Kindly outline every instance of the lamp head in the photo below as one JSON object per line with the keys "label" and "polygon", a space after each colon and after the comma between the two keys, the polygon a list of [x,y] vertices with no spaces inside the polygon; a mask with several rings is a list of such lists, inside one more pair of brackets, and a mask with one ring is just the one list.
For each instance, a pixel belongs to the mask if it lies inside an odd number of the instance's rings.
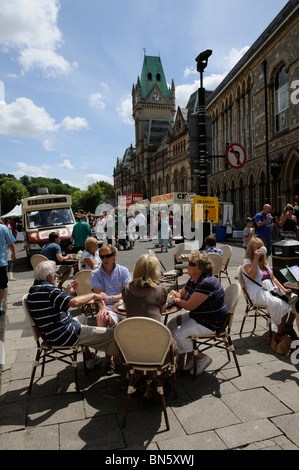
{"label": "lamp head", "polygon": [[199,54],[196,58],[195,60],[197,63],[197,71],[203,71],[206,67],[208,62],[208,58],[212,55],[212,50],[208,49]]}

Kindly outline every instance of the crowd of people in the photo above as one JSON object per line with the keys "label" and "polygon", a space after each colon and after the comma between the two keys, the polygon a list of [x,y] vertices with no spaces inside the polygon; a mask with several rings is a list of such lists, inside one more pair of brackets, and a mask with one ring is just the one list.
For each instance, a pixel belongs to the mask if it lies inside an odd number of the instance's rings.
{"label": "crowd of people", "polygon": [[[115,358],[120,354],[113,334],[114,328],[120,321],[124,321],[124,316],[114,312],[113,306],[122,299],[124,303],[127,317],[144,316],[160,321],[166,308],[168,291],[165,286],[158,282],[161,274],[158,257],[148,254],[142,255],[137,259],[131,277],[128,268],[117,263],[118,250],[113,241],[111,225],[107,223],[109,214],[100,214],[93,231],[85,214],[81,214],[80,218],[75,225],[72,234],[73,244],[70,248],[70,253],[63,256],[60,247],[60,235],[56,232],[52,232],[41,253],[49,259],[38,264],[34,271],[34,282],[28,293],[28,306],[33,319],[49,343],[58,346],[81,344],[87,347],[87,368],[94,368],[100,361],[96,351],[104,351],[106,360],[105,373],[111,376],[115,371]],[[214,236],[210,235],[205,238],[203,251],[192,251],[189,256],[187,268],[188,280],[180,291],[171,290],[170,294],[175,305],[184,311],[179,317],[173,316],[166,324],[172,334],[177,366],[192,374],[201,375],[211,363],[213,359],[199,351],[196,357],[196,368],[193,367],[194,361],[193,345],[190,336],[194,334],[214,333],[220,330],[229,312],[225,302],[225,293],[221,282],[213,274],[213,265],[209,257],[210,252],[224,255],[218,247]],[[261,212],[255,216],[256,232],[253,227],[253,219],[248,217],[244,231],[244,242],[245,254],[241,264],[245,287],[248,294],[253,302],[267,307],[272,321],[277,326],[277,336],[287,335],[293,339],[298,339],[293,326],[295,318],[299,329],[299,304],[298,297],[280,283],[273,274],[268,264],[268,256],[271,251],[268,234],[272,223],[271,206],[266,204]],[[84,295],[74,295],[79,281],[72,280],[64,290],[61,285],[69,276],[69,261],[72,253],[82,250],[81,261],[81,269],[91,269],[91,292]],[[3,311],[3,294],[7,284],[7,246],[11,249],[13,261],[15,257],[14,237],[6,225],[0,225],[0,311]],[[83,315],[74,318],[68,309],[80,307],[91,301],[95,302],[98,307],[96,326],[87,326],[87,318]],[[167,227],[168,238],[163,229],[163,218],[170,218],[162,211],[158,220],[160,224],[158,243],[165,246],[169,239],[169,227]],[[142,228],[142,219],[138,214],[128,216],[129,233],[132,233],[138,222]],[[284,298],[274,296],[271,292],[275,286],[284,294]],[[148,388],[144,393],[144,399],[151,398],[153,392]],[[106,240],[101,244],[97,235],[105,232]],[[107,226],[107,232],[101,230],[103,217]],[[293,220],[292,216],[286,211],[285,220]],[[145,229],[140,231],[140,237],[146,236]],[[135,223],[129,224],[132,217]]]}

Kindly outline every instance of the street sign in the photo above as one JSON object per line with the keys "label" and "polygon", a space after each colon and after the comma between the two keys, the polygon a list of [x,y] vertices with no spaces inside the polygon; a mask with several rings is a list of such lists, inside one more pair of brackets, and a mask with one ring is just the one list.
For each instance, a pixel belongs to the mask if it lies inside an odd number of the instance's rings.
{"label": "street sign", "polygon": [[217,223],[218,221],[218,197],[194,196],[193,201],[193,211],[194,221],[203,221]]}
{"label": "street sign", "polygon": [[245,164],[246,160],[246,153],[244,149],[241,145],[237,143],[234,143],[228,146],[226,153],[226,159],[228,163],[232,168],[236,168],[238,169],[242,167]]}

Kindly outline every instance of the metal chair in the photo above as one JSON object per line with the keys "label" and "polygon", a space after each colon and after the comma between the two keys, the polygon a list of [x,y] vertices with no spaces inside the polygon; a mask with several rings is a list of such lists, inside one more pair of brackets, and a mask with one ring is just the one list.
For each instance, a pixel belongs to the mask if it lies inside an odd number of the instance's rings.
{"label": "metal chair", "polygon": [[229,284],[231,284],[231,281],[228,272],[228,265],[232,254],[232,250],[231,246],[227,245],[224,245],[220,246],[220,248],[223,252],[222,261],[222,266],[219,275],[219,279],[221,283],[221,276],[222,274],[227,277]]}
{"label": "metal chair", "polygon": [[161,268],[161,275],[159,281],[163,283],[164,282],[173,282],[174,289],[178,291],[178,277],[179,275],[177,270],[171,270],[167,271],[162,261],[161,261],[153,250],[149,249],[149,254],[158,258]]}
{"label": "metal chair", "polygon": [[30,261],[32,268],[35,269],[35,268],[40,262],[45,261],[49,261],[48,258],[40,254],[35,254],[31,256]]}
{"label": "metal chair", "polygon": [[[78,296],[91,293],[91,274],[92,270],[88,269],[84,269],[84,270],[79,271],[73,276],[73,280],[78,280],[79,282],[77,289],[76,288],[76,293]],[[95,301],[91,301],[81,307],[81,312],[87,316],[91,315],[91,316],[95,315],[98,311],[98,305],[93,302]]]}
{"label": "metal chair", "polygon": [[193,341],[194,367],[193,381],[196,377],[195,370],[196,372],[196,356],[199,351],[202,352],[213,347],[217,347],[227,351],[228,361],[230,361],[230,353],[232,353],[239,376],[241,376],[241,372],[231,337],[231,331],[235,310],[241,295],[241,288],[239,283],[233,283],[225,289],[225,301],[230,313],[227,315],[226,319],[219,332],[199,335],[192,335],[191,338]]}
{"label": "metal chair", "polygon": [[172,375],[173,379],[174,394],[177,398],[176,378],[176,374],[172,344],[172,336],[170,330],[161,323],[153,319],[142,317],[133,317],[124,320],[116,325],[114,335],[124,360],[129,373],[129,380],[125,408],[123,417],[122,426],[125,427],[131,394],[143,386],[142,377],[146,376],[148,383],[154,383],[161,398],[166,427],[169,431],[170,427],[166,407],[165,398],[163,388],[164,381],[167,376]]}
{"label": "metal chair", "polygon": [[84,367],[86,371],[85,356],[85,346],[68,346],[62,347],[49,345],[34,322],[28,308],[27,299],[27,294],[22,297],[22,305],[31,328],[36,343],[37,349],[36,356],[33,365],[30,382],[28,390],[29,395],[31,392],[36,370],[38,366],[41,366],[41,377],[45,376],[44,375],[45,364],[57,360],[73,366],[74,370],[74,378],[76,390],[78,393],[80,390],[78,378],[77,361],[78,353],[83,353]]}
{"label": "metal chair", "polygon": [[241,326],[239,334],[241,335],[242,333],[246,318],[249,317],[254,317],[254,326],[253,331],[256,327],[257,317],[263,317],[267,321],[269,328],[269,338],[272,338],[271,318],[268,312],[267,306],[254,304],[250,298],[246,290],[242,273],[242,269],[241,265],[238,269],[237,274],[238,280],[244,295],[246,303],[246,308]]}

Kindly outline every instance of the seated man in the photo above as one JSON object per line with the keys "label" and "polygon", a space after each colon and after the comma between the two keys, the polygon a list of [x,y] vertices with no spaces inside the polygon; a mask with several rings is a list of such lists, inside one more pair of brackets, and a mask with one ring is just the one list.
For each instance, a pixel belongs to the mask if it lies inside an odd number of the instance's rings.
{"label": "seated man", "polygon": [[[113,304],[119,301],[122,297],[122,288],[129,285],[131,278],[128,270],[126,267],[116,264],[117,250],[113,245],[108,244],[102,246],[99,251],[99,253],[102,263],[102,265],[91,273],[91,287],[92,291],[99,295],[101,300],[105,302],[107,310],[110,312],[110,316],[112,317],[114,325],[124,318],[123,316],[119,315],[112,310]],[[106,359],[106,374],[111,376],[114,372],[114,363],[113,358],[110,358],[107,354]]]}
{"label": "seated man", "polygon": [[[34,283],[30,290],[27,298],[29,311],[38,328],[50,345],[57,346],[63,346],[82,345],[86,346],[86,364],[87,368],[91,369],[102,360],[90,352],[89,347],[99,350],[105,351],[108,355],[114,355],[118,354],[118,348],[114,338],[114,330],[109,328],[111,321],[109,313],[105,307],[100,295],[93,293],[73,297],[72,294],[78,285],[78,281],[72,281],[67,288],[66,292],[62,292],[57,286],[57,273],[55,264],[51,261],[43,261],[37,265],[34,271]],[[68,309],[81,307],[92,300],[97,301],[101,303],[99,312],[97,316],[97,327],[80,324],[79,317],[73,318]]]}
{"label": "seated man", "polygon": [[216,238],[212,235],[210,235],[206,237],[204,241],[205,248],[203,251],[207,253],[216,253],[220,255],[221,256],[223,256],[223,251],[220,249],[216,247]]}
{"label": "seated man", "polygon": [[66,279],[69,277],[73,264],[73,263],[68,260],[71,260],[73,255],[69,254],[63,257],[60,245],[61,238],[58,232],[51,232],[49,235],[49,243],[45,244],[42,248],[40,254],[46,257],[50,260],[55,262],[59,266],[58,270],[61,277],[59,282],[58,287],[61,288]]}

